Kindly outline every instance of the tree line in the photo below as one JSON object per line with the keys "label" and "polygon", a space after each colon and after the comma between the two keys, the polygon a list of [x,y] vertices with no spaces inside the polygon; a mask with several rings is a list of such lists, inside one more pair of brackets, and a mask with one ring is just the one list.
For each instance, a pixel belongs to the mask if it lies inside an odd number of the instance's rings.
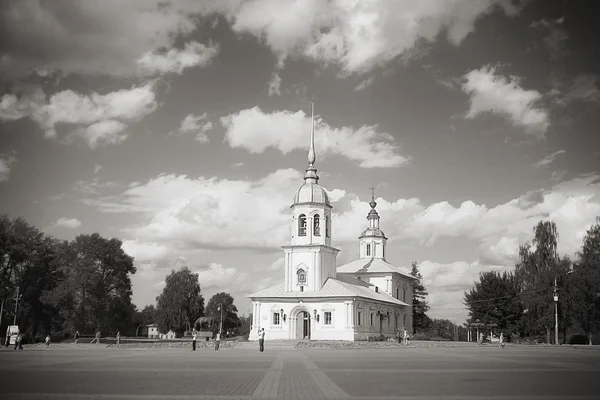
{"label": "tree line", "polygon": [[579,334],[591,344],[593,336],[600,330],[600,218],[597,218],[584,237],[581,250],[577,252],[575,261],[566,256],[561,256],[557,251],[559,235],[556,225],[551,221],[540,221],[533,229],[533,239],[519,247],[519,261],[515,266],[514,271],[506,272],[490,271],[482,272],[471,290],[464,293],[464,303],[469,311],[468,325],[476,323],[492,327],[499,332],[522,339],[528,339],[550,343],[554,341],[555,314],[557,311],[559,326],[559,341],[565,342],[570,334]]}
{"label": "tree line", "polygon": [[178,336],[189,330],[199,316],[213,316],[220,325],[221,312],[218,307],[223,306],[223,330],[238,330],[245,325],[245,318],[239,319],[232,295],[224,292],[215,294],[205,306],[197,274],[192,273],[186,266],[167,275],[162,293],[157,298],[156,305],[148,305],[139,311],[132,301],[131,276],[136,273],[134,259],[123,251],[121,241],[117,239],[107,239],[97,233],[77,235],[72,241],[60,240],[42,232],[19,217],[12,219],[6,214],[0,214],[0,337],[4,336],[8,325],[16,324],[28,340],[41,341],[48,333],[56,339],[71,337],[77,331],[82,335],[93,335],[99,330],[103,336],[114,335],[119,332],[123,335],[133,336],[140,335],[143,327],[152,323],[157,324],[160,332],[174,331]]}

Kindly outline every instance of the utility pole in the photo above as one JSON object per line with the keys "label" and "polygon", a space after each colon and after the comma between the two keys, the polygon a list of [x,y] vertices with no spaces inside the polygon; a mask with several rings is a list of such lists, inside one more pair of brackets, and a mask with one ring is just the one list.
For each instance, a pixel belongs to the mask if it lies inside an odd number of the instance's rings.
{"label": "utility pole", "polygon": [[15,299],[15,311],[14,316],[13,325],[16,325],[17,313],[18,309],[19,297],[19,287],[17,287],[17,293]]}
{"label": "utility pole", "polygon": [[223,306],[222,302],[219,306],[220,312],[221,312],[220,317],[221,315],[220,322],[220,326],[219,333],[222,337],[223,320]]}
{"label": "utility pole", "polygon": [[559,345],[558,320],[558,291],[557,280],[557,276],[555,276],[554,283],[554,293],[555,313],[555,345]]}

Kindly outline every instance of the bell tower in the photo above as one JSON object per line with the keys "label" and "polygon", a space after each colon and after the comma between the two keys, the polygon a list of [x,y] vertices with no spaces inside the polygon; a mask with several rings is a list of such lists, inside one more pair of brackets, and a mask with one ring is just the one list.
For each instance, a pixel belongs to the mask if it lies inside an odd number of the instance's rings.
{"label": "bell tower", "polygon": [[369,259],[377,258],[381,259],[385,259],[387,238],[379,227],[380,218],[375,208],[376,208],[377,204],[375,200],[375,187],[370,187],[372,196],[371,201],[369,204],[371,208],[367,216],[369,227],[359,236],[359,250],[360,258]]}
{"label": "bell tower", "polygon": [[282,247],[284,251],[285,271],[285,290],[291,292],[318,291],[329,277],[336,277],[336,257],[339,250],[331,247],[331,212],[332,208],[326,190],[318,184],[319,178],[315,167],[316,157],[314,142],[315,131],[314,112],[314,96],[311,106],[311,120],[312,124],[308,157],[308,167],[305,172],[304,183],[295,194],[294,202],[291,206],[291,245]]}

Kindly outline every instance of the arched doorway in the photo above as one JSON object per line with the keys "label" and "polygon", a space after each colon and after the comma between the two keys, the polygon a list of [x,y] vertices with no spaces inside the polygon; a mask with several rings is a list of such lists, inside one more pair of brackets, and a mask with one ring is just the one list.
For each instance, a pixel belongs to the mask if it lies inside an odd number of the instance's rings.
{"label": "arched doorway", "polygon": [[311,332],[311,322],[310,313],[306,311],[299,311],[296,316],[295,338],[298,340],[310,340]]}

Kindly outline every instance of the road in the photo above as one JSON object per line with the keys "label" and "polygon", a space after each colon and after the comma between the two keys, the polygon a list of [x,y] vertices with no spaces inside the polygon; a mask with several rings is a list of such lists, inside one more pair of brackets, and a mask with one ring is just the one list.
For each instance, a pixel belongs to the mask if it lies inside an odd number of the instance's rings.
{"label": "road", "polygon": [[432,400],[445,398],[462,399],[596,399],[600,393],[600,351],[596,349],[513,346],[502,349],[496,347],[368,349],[352,350],[275,350],[260,353],[255,349],[228,349],[217,352],[206,349],[194,352],[184,348],[164,349],[121,349],[72,345],[55,345],[47,352],[42,346],[21,351],[0,349],[0,399],[111,399],[115,400],[136,399],[317,399],[387,398]]}

